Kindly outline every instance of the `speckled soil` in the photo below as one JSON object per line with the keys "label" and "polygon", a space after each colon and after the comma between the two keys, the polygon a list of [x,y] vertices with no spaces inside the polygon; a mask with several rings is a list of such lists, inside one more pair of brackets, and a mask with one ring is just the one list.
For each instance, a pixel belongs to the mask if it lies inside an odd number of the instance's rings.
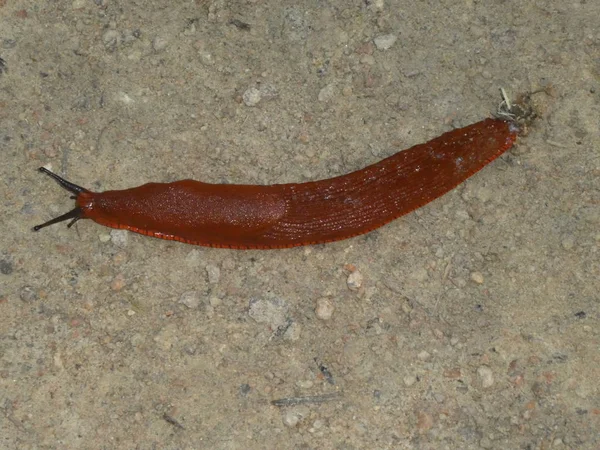
{"label": "speckled soil", "polygon": [[[0,56],[7,63],[0,78],[1,221],[0,252],[0,443],[1,449],[600,449],[600,251],[600,3],[593,1],[409,1],[392,0],[234,1],[0,0]],[[322,246],[272,251],[234,251],[195,247],[107,229],[87,220],[68,230],[64,223],[33,234],[31,227],[73,207],[66,193],[36,170],[42,164],[93,191],[187,178],[223,183],[277,183],[312,180],[347,173],[456,127],[479,121],[497,109],[502,86],[512,95],[543,88],[533,99],[541,117],[511,151],[446,196],[366,236]]]}

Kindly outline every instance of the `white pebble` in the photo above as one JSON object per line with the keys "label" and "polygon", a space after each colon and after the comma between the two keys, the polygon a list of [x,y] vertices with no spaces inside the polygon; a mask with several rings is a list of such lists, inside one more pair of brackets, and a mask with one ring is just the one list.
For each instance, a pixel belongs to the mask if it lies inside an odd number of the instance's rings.
{"label": "white pebble", "polygon": [[219,267],[215,265],[210,264],[206,266],[206,270],[209,284],[216,284],[219,282],[220,278],[220,269]]}
{"label": "white pebble", "polygon": [[428,352],[423,350],[417,355],[418,359],[425,362],[431,360],[431,356]]}
{"label": "white pebble", "polygon": [[413,375],[408,375],[403,378],[404,385],[408,387],[409,387],[413,385],[417,382],[417,378]]}
{"label": "white pebble", "polygon": [[255,88],[249,88],[244,92],[243,97],[243,101],[246,106],[253,107],[257,105],[261,100],[261,94],[259,90]]}
{"label": "white pebble", "polygon": [[125,230],[119,230],[115,229],[110,231],[110,238],[112,243],[116,246],[120,248],[123,248],[127,246],[128,240],[128,232]]}
{"label": "white pebble", "polygon": [[477,373],[479,377],[481,382],[481,386],[484,388],[488,388],[492,386],[494,383],[494,378],[492,370],[489,367],[485,366],[481,366],[477,369]]}
{"label": "white pebble", "polygon": [[167,46],[167,40],[162,37],[158,36],[156,37],[155,37],[152,43],[153,48],[156,52],[160,52],[164,50]]}
{"label": "white pebble", "polygon": [[191,309],[195,309],[200,305],[201,299],[200,293],[197,291],[189,291],[184,293],[180,297],[179,302]]}
{"label": "white pebble", "polygon": [[215,61],[211,53],[204,51],[200,53],[200,57],[201,61],[204,65],[214,65],[215,63]]}
{"label": "white pebble", "polygon": [[117,46],[119,42],[119,34],[116,30],[110,29],[105,32],[102,37],[105,47],[110,48],[108,49],[113,48]]}
{"label": "white pebble", "polygon": [[317,305],[315,309],[315,313],[317,317],[322,320],[327,320],[331,319],[335,308],[333,304],[329,299],[325,298],[320,298],[322,299],[317,300]]}
{"label": "white pebble", "polygon": [[374,43],[378,50],[386,50],[392,47],[392,45],[396,42],[397,38],[397,36],[392,34],[388,34],[386,35],[382,35],[378,36],[374,39]]}
{"label": "white pebble", "polygon": [[334,84],[329,84],[321,89],[318,95],[318,100],[321,102],[326,102],[332,99],[335,93],[335,88]]}
{"label": "white pebble", "polygon": [[249,316],[257,322],[269,324],[272,329],[274,330],[287,323],[288,307],[287,303],[284,299],[274,298],[272,299],[251,299],[248,312]]}
{"label": "white pebble", "polygon": [[574,237],[572,236],[564,236],[561,242],[562,247],[566,250],[570,250],[574,248],[576,242]]}
{"label": "white pebble", "polygon": [[292,409],[283,412],[282,416],[282,420],[285,426],[292,428],[296,426],[302,420],[308,415],[308,409],[304,407],[301,407]]}
{"label": "white pebble", "polygon": [[353,271],[355,272],[350,273],[347,279],[347,285],[350,290],[357,291],[362,286],[364,279],[364,278],[361,272],[357,270]]}
{"label": "white pebble", "polygon": [[482,273],[478,272],[472,272],[470,276],[472,281],[478,284],[483,284],[484,282],[484,277]]}

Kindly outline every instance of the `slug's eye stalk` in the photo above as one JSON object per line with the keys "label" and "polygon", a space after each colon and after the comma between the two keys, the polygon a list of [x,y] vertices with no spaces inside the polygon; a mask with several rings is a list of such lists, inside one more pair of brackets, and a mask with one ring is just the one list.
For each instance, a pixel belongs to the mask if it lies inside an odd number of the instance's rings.
{"label": "slug's eye stalk", "polygon": [[[50,225],[72,219],[67,226],[70,227],[76,222],[83,217],[83,210],[79,207],[77,207],[72,210],[60,216],[50,220],[42,224],[33,227],[33,231],[37,231]],[[39,171],[46,174],[58,182],[61,187],[75,195],[70,197],[73,199],[77,199],[78,195],[85,192],[89,192],[88,190],[66,180],[54,173],[43,167],[39,167]]]}

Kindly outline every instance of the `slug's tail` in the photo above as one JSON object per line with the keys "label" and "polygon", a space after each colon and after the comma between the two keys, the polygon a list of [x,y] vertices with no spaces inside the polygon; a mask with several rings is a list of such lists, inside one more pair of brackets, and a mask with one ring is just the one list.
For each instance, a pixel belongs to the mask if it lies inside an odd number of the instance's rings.
{"label": "slug's tail", "polygon": [[[67,226],[70,227],[76,222],[83,217],[83,210],[79,207],[77,207],[66,213],[39,225],[33,226],[33,231],[37,231],[50,225],[71,219]],[[39,167],[39,171],[46,174],[58,182],[61,187],[75,195],[71,196],[71,199],[77,199],[78,195],[85,192],[89,192],[88,190],[66,180],[54,173],[43,167]]]}

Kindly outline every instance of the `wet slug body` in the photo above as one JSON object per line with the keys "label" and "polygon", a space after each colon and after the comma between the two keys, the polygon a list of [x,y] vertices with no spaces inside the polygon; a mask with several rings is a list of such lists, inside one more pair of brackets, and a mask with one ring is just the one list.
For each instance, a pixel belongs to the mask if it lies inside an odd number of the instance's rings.
{"label": "wet slug body", "polygon": [[238,185],[210,184],[192,180],[185,180],[169,183],[149,183],[135,188],[95,193],[68,182],[44,168],[39,169],[54,178],[66,189],[74,194],[76,209],[36,227],[36,231],[51,224],[70,219],[74,222],[84,217],[109,227],[128,230],[150,236],[204,246],[240,249],[261,249],[284,248],[341,240],[369,232],[442,196],[512,147],[519,131],[515,125],[501,119],[487,119],[480,122],[448,132],[426,143],[409,148],[363,169],[338,177],[313,182],[272,185]]}

